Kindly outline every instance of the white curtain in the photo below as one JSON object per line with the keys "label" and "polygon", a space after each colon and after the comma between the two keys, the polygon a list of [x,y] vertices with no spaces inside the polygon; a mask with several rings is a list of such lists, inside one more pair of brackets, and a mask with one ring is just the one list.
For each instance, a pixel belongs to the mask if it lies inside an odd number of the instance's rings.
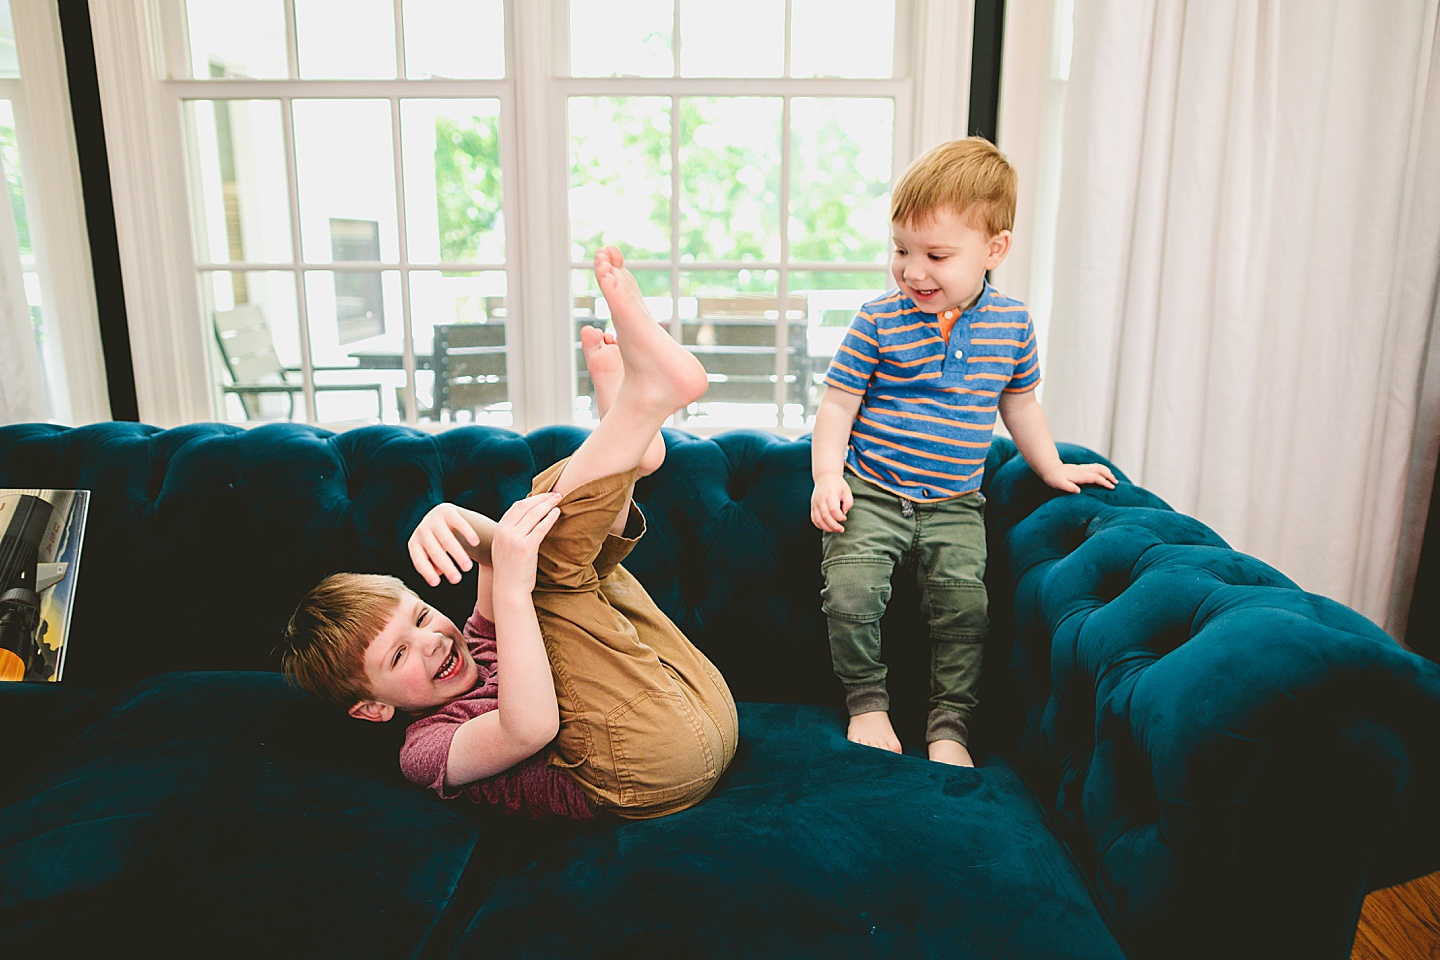
{"label": "white curtain", "polygon": [[[41,372],[24,285],[14,214],[8,199],[0,198],[0,321],[0,390],[0,424],[47,420],[47,411]],[[0,155],[0,186],[5,182],[4,158]]]}
{"label": "white curtain", "polygon": [[1304,588],[1350,604],[1400,637],[1403,631],[1440,435],[1440,82],[1436,0],[1083,0],[1075,5],[1072,68],[1067,90],[1045,403],[1056,437],[1093,446],[1177,509],[1198,516],[1237,548],[1267,561]]}

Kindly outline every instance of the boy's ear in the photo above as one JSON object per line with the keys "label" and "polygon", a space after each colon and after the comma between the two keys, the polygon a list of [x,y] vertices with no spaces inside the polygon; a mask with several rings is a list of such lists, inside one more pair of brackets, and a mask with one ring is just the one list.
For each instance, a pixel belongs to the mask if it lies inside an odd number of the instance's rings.
{"label": "boy's ear", "polygon": [[1004,230],[990,238],[985,266],[987,270],[994,269],[1000,265],[1008,253],[1011,243],[1012,231]]}
{"label": "boy's ear", "polygon": [[374,722],[387,722],[393,717],[395,710],[393,706],[373,700],[366,700],[357,703],[348,709],[348,713],[351,717]]}

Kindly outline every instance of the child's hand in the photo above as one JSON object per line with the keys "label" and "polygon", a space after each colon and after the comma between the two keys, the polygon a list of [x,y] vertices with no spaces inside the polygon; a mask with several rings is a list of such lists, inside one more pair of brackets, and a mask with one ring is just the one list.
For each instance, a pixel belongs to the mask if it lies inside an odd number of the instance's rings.
{"label": "child's hand", "polygon": [[430,586],[438,585],[442,576],[451,583],[458,583],[463,572],[471,568],[472,558],[457,533],[472,547],[479,545],[479,538],[469,523],[465,521],[454,504],[442,503],[429,510],[409,538],[407,547],[415,569]]}
{"label": "child's hand", "polygon": [[1116,480],[1111,470],[1103,464],[1071,464],[1062,462],[1060,466],[1041,478],[1051,487],[1070,493],[1080,492],[1080,485],[1087,484],[1099,485],[1108,489],[1114,489]]}
{"label": "child's hand", "polygon": [[528,594],[534,591],[538,547],[560,516],[558,505],[561,495],[547,492],[521,500],[512,505],[499,522],[491,548],[495,577],[495,592],[512,591]]}
{"label": "child's hand", "polygon": [[822,531],[839,533],[844,531],[843,523],[853,503],[853,493],[842,475],[828,475],[816,480],[811,502],[811,522]]}

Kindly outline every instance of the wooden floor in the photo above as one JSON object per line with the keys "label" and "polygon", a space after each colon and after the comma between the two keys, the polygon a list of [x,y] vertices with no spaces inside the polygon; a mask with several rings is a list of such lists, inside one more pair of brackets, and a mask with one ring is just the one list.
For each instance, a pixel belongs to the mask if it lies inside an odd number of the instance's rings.
{"label": "wooden floor", "polygon": [[1363,906],[1351,960],[1440,960],[1440,871],[1407,883],[1375,891],[1366,898]]}

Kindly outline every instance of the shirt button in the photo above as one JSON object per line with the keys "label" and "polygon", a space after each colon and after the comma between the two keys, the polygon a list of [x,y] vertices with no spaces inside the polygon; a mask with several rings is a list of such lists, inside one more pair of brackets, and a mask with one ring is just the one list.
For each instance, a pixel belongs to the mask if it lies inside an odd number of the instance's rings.
{"label": "shirt button", "polygon": [[963,358],[963,350],[956,350],[954,354],[955,358],[959,359]]}

